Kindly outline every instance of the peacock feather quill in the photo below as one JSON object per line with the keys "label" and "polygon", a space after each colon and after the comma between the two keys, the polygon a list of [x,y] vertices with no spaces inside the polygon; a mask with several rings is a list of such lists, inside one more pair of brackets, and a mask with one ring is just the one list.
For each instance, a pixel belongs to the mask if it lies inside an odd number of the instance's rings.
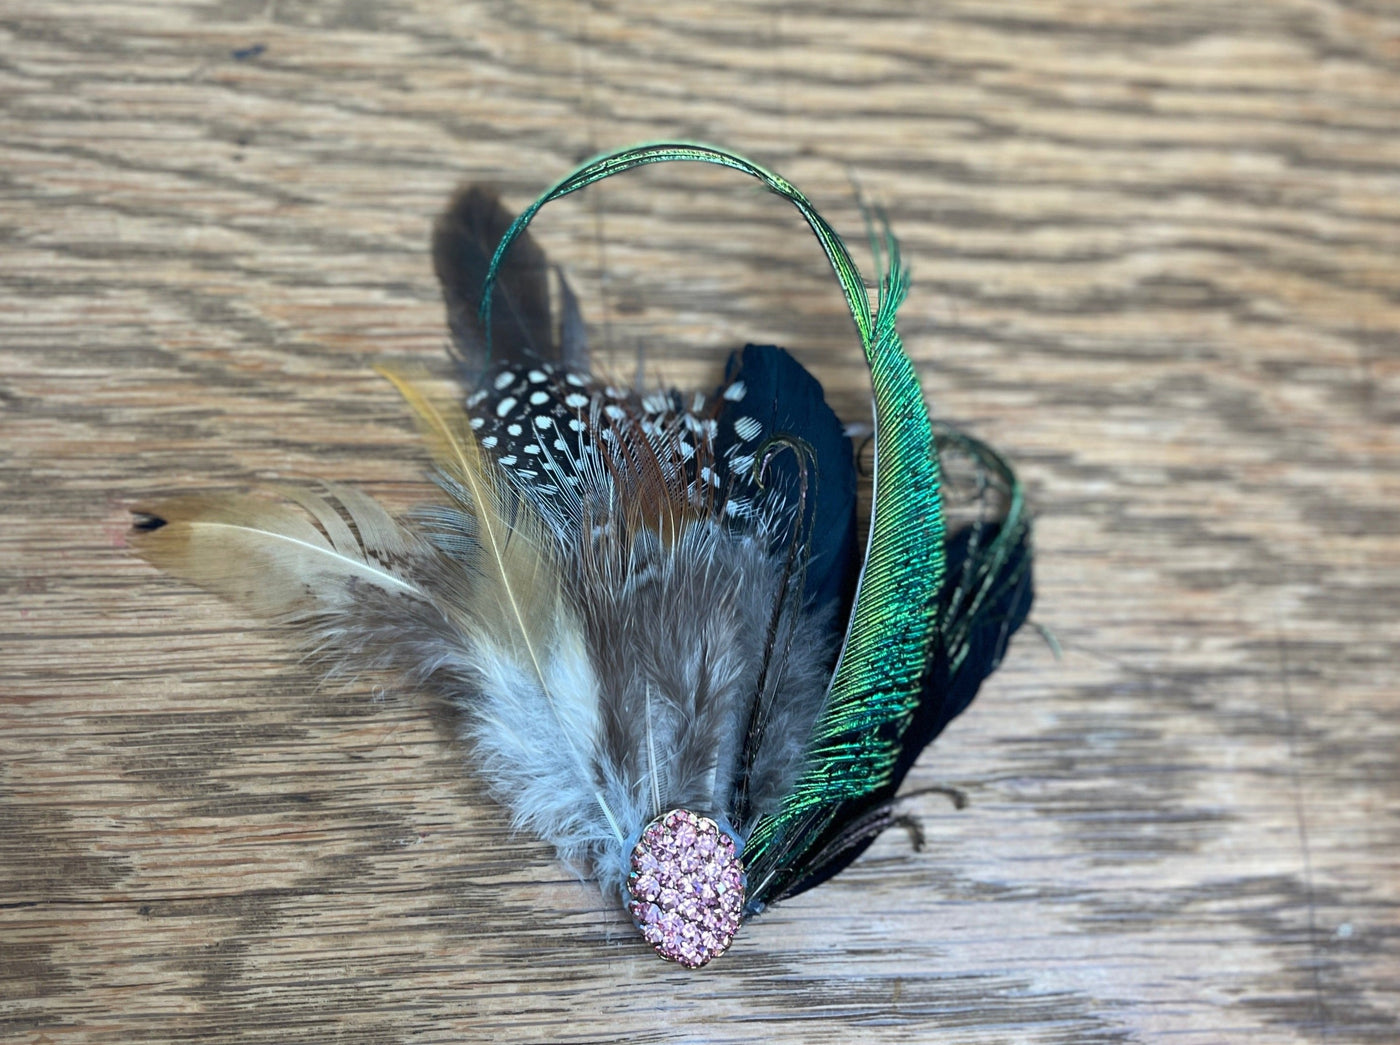
{"label": "peacock feather quill", "polygon": [[[919,752],[969,703],[1027,614],[1031,599],[1029,524],[1019,483],[1005,460],[976,439],[932,422],[895,324],[909,278],[887,225],[871,238],[878,271],[874,302],[843,240],[791,183],[743,158],[705,145],[661,144],[622,150],[585,163],[512,219],[492,194],[474,186],[459,192],[435,227],[433,250],[465,396],[440,402],[413,378],[386,371],[413,411],[432,451],[444,500],[397,521],[366,496],[342,487],[287,491],[282,500],[213,494],[139,506],[134,547],[154,563],[297,628],[339,664],[389,670],[455,706],[477,770],[518,825],[553,843],[562,858],[619,898],[659,955],[696,968],[725,951],[743,920],[838,873],[897,817],[896,793]],[[863,555],[855,538],[856,472],[851,443],[814,379],[782,348],[751,345],[733,355],[714,393],[626,390],[595,379],[577,301],[560,272],[553,316],[547,260],[526,229],[546,203],[646,163],[715,163],[748,174],[795,205],[817,237],[844,292],[871,375],[875,424],[872,517]]]}

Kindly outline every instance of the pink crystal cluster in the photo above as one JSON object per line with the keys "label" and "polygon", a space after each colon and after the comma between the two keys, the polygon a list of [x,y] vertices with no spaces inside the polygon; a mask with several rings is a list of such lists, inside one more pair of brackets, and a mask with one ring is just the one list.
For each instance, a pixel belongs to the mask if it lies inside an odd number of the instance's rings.
{"label": "pink crystal cluster", "polygon": [[648,824],[632,853],[628,888],[633,901],[628,906],[643,935],[662,958],[676,961],[687,968],[699,968],[726,950],[739,926],[744,900],[743,867],[736,857],[734,839],[719,829],[715,821],[683,809],[675,809]]}

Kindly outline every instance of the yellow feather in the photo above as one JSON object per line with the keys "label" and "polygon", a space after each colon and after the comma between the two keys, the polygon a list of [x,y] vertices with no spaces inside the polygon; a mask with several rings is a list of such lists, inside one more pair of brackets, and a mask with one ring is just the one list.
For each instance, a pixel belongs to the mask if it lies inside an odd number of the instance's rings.
{"label": "yellow feather", "polygon": [[505,609],[511,645],[523,646],[542,685],[546,685],[544,644],[560,621],[561,584],[542,520],[513,491],[493,460],[481,451],[464,410],[454,404],[436,402],[416,380],[382,366],[375,369],[393,384],[413,411],[439,468],[469,496],[483,553],[480,571],[487,583],[480,594],[502,604],[483,607],[482,624],[500,623],[494,609]]}

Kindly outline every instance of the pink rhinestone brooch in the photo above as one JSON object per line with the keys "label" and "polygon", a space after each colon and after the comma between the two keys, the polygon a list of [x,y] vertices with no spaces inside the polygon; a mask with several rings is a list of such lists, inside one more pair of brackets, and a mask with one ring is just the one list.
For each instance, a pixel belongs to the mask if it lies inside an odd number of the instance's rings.
{"label": "pink rhinestone brooch", "polygon": [[689,968],[699,968],[726,951],[740,924],[744,901],[744,871],[735,853],[735,841],[712,820],[684,809],[674,809],[647,825],[632,853],[628,889],[632,899],[629,908],[645,939],[661,957]]}

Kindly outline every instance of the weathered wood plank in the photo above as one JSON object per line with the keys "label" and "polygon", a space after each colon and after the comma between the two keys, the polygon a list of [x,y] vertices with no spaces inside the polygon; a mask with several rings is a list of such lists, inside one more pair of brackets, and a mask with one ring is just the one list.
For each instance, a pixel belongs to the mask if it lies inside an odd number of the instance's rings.
{"label": "weathered wood plank", "polygon": [[[663,1041],[1390,1042],[1400,1039],[1400,364],[1400,11],[1360,0],[1122,5],[1065,2],[803,5],[239,1],[99,5],[13,0],[0,15],[0,520],[0,1035],[16,1041]],[[910,787],[952,782],[972,796],[966,812],[916,798],[931,844],[920,854],[890,835],[840,878],[746,927],[729,956],[697,976],[655,962],[606,903],[504,824],[466,772],[448,722],[418,695],[319,683],[279,636],[152,572],[123,549],[128,505],[148,493],[310,476],[353,482],[399,507],[424,496],[418,442],[374,360],[440,360],[445,333],[425,247],[430,220],[459,180],[491,180],[518,205],[588,152],[662,135],[699,137],[749,153],[795,180],[855,239],[850,175],[888,208],[916,272],[904,329],[938,411],[1002,445],[1027,475],[1039,516],[1039,620],[1066,650],[1060,661],[1029,631],[979,701],[916,768]],[[698,381],[743,339],[786,342],[820,371],[844,417],[867,410],[861,366],[820,256],[786,206],[725,173],[670,167],[643,172],[546,211],[537,233],[575,279],[611,367]]]}

